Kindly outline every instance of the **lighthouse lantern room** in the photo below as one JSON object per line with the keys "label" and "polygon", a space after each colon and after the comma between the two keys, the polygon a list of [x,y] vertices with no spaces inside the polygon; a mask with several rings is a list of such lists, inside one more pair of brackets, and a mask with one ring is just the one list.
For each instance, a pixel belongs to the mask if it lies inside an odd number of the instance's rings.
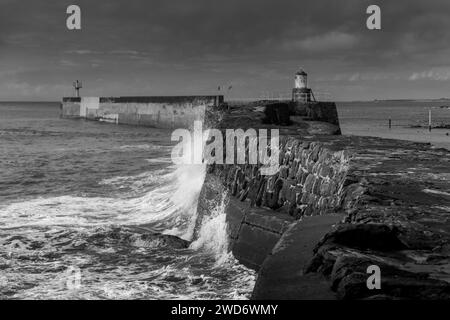
{"label": "lighthouse lantern room", "polygon": [[296,102],[312,102],[311,97],[315,102],[314,96],[311,89],[307,87],[307,74],[303,69],[299,69],[301,70],[297,72],[295,76],[294,87],[292,93],[292,100]]}
{"label": "lighthouse lantern room", "polygon": [[303,88],[307,88],[307,74],[304,70],[300,70],[300,71],[296,73],[295,78],[295,88],[299,88],[297,89]]}

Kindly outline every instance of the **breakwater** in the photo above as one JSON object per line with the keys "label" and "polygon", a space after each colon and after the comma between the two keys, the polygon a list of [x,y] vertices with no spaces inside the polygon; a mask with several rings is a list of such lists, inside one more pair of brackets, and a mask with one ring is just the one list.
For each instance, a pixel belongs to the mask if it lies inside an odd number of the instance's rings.
{"label": "breakwater", "polygon": [[334,102],[308,102],[307,103],[301,102],[288,102],[289,107],[291,116],[302,116],[307,118],[311,120],[329,123],[339,126],[339,120],[336,105]]}
{"label": "breakwater", "polygon": [[[260,176],[256,165],[209,165],[198,206],[199,216],[206,215],[224,193],[229,196],[225,210],[231,249],[235,257],[245,265],[259,271],[252,299],[450,299],[450,230],[448,226],[448,210],[450,203],[449,174],[450,152],[444,149],[436,149],[426,144],[367,137],[339,136],[331,123],[312,120],[307,109],[288,113],[289,121],[277,110],[281,105],[266,104],[262,109],[257,105],[231,109],[219,117],[222,127],[263,127],[270,128],[277,120],[283,122],[276,125],[283,137],[280,147],[280,171],[273,176]],[[381,268],[382,289],[370,290],[367,286],[368,268],[374,265]],[[268,114],[276,121],[267,121]]]}
{"label": "breakwater", "polygon": [[260,175],[259,165],[211,165],[208,170],[209,176],[204,186],[204,193],[200,196],[199,205],[200,215],[207,215],[207,211],[211,209],[211,201],[224,192],[223,187],[229,192],[231,199],[226,211],[232,249],[235,256],[247,266],[258,269],[274,247],[291,222],[304,216],[327,214],[338,210],[342,201],[343,186],[349,166],[349,155],[344,151],[335,151],[325,148],[322,143],[303,141],[292,138],[285,138],[280,144],[279,170],[276,174],[269,176]]}
{"label": "breakwater", "polygon": [[92,97],[70,98],[63,98],[61,105],[61,116],[64,118],[77,118],[122,124],[146,126],[161,128],[190,128],[195,120],[203,121],[206,109],[211,107],[218,106],[223,102],[223,96],[155,96],[153,97]]}
{"label": "breakwater", "polygon": [[[397,140],[341,135],[334,103],[298,104],[281,101],[259,101],[245,104],[215,104],[205,107],[202,119],[206,128],[231,129],[278,129],[281,136],[279,170],[274,176],[260,176],[257,165],[209,165],[197,206],[197,224],[215,208],[224,207],[230,248],[237,259],[246,266],[259,271],[252,299],[450,299],[450,233],[448,215],[450,204],[449,170],[450,152],[423,144]],[[373,265],[380,267],[382,288],[378,290],[369,290],[366,282],[369,276],[367,268]],[[171,121],[161,124],[170,127]]]}
{"label": "breakwater", "polygon": [[[450,198],[448,163],[450,163],[450,151],[443,149],[437,149],[425,144],[368,137],[332,136],[288,137],[282,147],[284,156],[279,155],[282,162],[279,173],[272,177],[259,177],[253,166],[211,166],[207,175],[198,208],[200,214],[205,213],[219,194],[227,193],[229,197],[226,212],[231,249],[237,259],[259,272],[252,299],[450,299],[450,233],[448,217]],[[374,265],[381,268],[381,290],[369,290],[366,283],[369,276],[366,269]],[[337,187],[330,187],[332,180]],[[306,201],[311,197],[314,201]]]}
{"label": "breakwater", "polygon": [[260,165],[243,164],[239,165],[209,165],[207,174],[198,205],[199,222],[211,209],[220,205],[221,194],[229,194],[227,205],[225,209],[231,250],[236,258],[248,267],[259,270],[262,265],[282,236],[293,222],[305,216],[321,215],[334,212],[339,210],[343,194],[343,186],[349,166],[349,153],[343,149],[327,147],[325,143],[312,140],[298,139],[303,136],[340,135],[340,130],[335,103],[305,103],[282,101],[257,101],[245,104],[231,104],[226,108],[211,110],[205,120],[206,126],[220,129],[235,128],[255,128],[276,129],[280,131],[281,137],[279,148],[279,169],[276,174],[269,176],[260,175]]}

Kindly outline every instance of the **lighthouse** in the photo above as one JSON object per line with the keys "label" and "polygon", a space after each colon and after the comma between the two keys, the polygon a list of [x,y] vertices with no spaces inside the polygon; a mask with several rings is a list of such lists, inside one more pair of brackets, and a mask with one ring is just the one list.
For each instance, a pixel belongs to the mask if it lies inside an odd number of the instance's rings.
{"label": "lighthouse", "polygon": [[307,87],[307,74],[304,70],[300,70],[300,71],[296,73],[295,78],[295,88],[299,89],[304,88],[306,89]]}
{"label": "lighthouse", "polygon": [[311,90],[307,85],[307,73],[302,69],[295,74],[294,83],[294,87],[292,93],[292,100],[296,102],[312,102],[311,97],[315,100]]}

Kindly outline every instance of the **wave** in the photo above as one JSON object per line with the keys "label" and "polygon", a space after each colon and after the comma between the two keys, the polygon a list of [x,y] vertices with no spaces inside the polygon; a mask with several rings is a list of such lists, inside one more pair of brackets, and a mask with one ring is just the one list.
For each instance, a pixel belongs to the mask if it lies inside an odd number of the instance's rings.
{"label": "wave", "polygon": [[[255,279],[254,272],[237,263],[231,256],[223,263],[217,263],[211,255],[180,246],[174,250],[172,245],[162,244],[157,239],[149,239],[146,234],[136,233],[132,227],[107,227],[73,230],[68,230],[62,226],[45,230],[21,230],[7,237],[0,237],[0,261],[7,268],[3,270],[4,286],[0,288],[0,297],[18,299],[192,299],[246,299],[251,292]],[[75,289],[69,288],[67,282],[76,280],[74,271],[79,273],[80,287]],[[22,246],[12,246],[12,242],[20,242]],[[8,252],[2,252],[8,248],[12,249]]]}
{"label": "wave", "polygon": [[69,195],[45,198],[40,198],[14,203],[4,206],[0,206],[0,229],[6,229],[60,226],[76,228],[87,228],[107,226],[142,226],[151,231],[179,237],[185,240],[193,241],[190,248],[194,250],[203,250],[213,254],[219,263],[224,263],[229,259],[228,238],[225,210],[227,197],[224,192],[221,199],[212,203],[208,216],[200,217],[201,222],[198,226],[197,204],[206,174],[206,165],[179,165],[157,170],[151,171],[132,176],[121,176],[100,180],[99,186],[106,185],[113,186],[119,190],[123,188],[131,191],[126,197],[86,197]]}
{"label": "wave", "polygon": [[0,136],[9,136],[13,137],[18,136],[16,137],[23,136],[27,137],[30,136],[60,136],[65,134],[60,132],[54,131],[37,130],[33,129],[22,129],[24,128],[17,129],[13,128],[15,129],[6,129],[0,130]]}
{"label": "wave", "polygon": [[123,145],[116,148],[116,149],[124,151],[137,150],[156,150],[169,151],[173,148],[170,146],[164,146],[152,144],[138,144],[134,145]]}
{"label": "wave", "polygon": [[197,230],[197,240],[196,238],[189,247],[195,250],[203,249],[215,254],[217,262],[220,265],[226,263],[230,258],[228,244],[229,244],[225,210],[227,203],[227,194],[223,193],[220,200],[211,209],[210,207],[209,215],[203,218],[199,226],[199,230]]}
{"label": "wave", "polygon": [[[146,299],[150,298],[167,299],[247,299],[255,283],[255,273],[238,263],[229,250],[225,210],[228,196],[222,192],[220,199],[216,199],[204,216],[198,217],[197,204],[206,174],[206,165],[181,165],[131,176],[120,176],[100,181],[98,185],[131,186],[143,193],[141,196],[124,198],[67,196],[33,199],[0,207],[0,254],[0,263],[8,261],[8,267],[4,274],[8,282],[0,296],[6,292],[7,297],[33,299]],[[82,280],[80,289],[66,290],[69,270],[79,270]],[[154,236],[155,231],[166,236]],[[15,246],[15,242],[23,245]],[[183,241],[172,236],[187,240]]]}
{"label": "wave", "polygon": [[138,197],[130,198],[96,197],[87,197],[68,195],[56,197],[34,199],[10,204],[0,208],[0,228],[10,228],[60,225],[82,227],[87,227],[105,225],[139,225],[152,224],[160,228],[166,228],[168,233],[186,238],[192,237],[196,210],[197,201],[201,190],[205,174],[205,166],[201,165],[186,166],[178,166],[174,171],[160,175],[161,172],[147,172],[137,176],[123,177],[117,177],[101,181],[100,184],[131,185],[136,190],[141,190],[153,183],[158,182],[151,190]]}
{"label": "wave", "polygon": [[153,163],[151,164],[155,163],[159,164],[172,163],[172,160],[171,159],[161,158],[158,158],[154,159],[147,159],[145,160],[149,163]]}
{"label": "wave", "polygon": [[123,188],[131,191],[126,197],[86,197],[69,195],[45,198],[40,198],[9,204],[0,208],[0,229],[4,229],[58,226],[85,228],[108,226],[143,226],[155,232],[176,236],[189,241],[194,240],[191,246],[192,250],[205,250],[215,255],[219,263],[224,263],[228,258],[228,238],[225,211],[227,195],[223,193],[221,199],[212,203],[208,216],[201,217],[201,224],[197,226],[197,204],[206,174],[206,165],[179,165],[130,176],[121,176],[100,180],[99,186],[106,185],[113,186],[119,190]]}
{"label": "wave", "polygon": [[[102,186],[111,186],[118,189],[130,189],[136,194],[150,192],[149,188],[155,188],[155,187],[170,183],[173,178],[170,173],[173,168],[174,167],[170,166],[162,169],[157,169],[136,175],[130,176],[118,176],[111,178],[101,180],[98,184]],[[157,159],[163,159],[162,157]]]}

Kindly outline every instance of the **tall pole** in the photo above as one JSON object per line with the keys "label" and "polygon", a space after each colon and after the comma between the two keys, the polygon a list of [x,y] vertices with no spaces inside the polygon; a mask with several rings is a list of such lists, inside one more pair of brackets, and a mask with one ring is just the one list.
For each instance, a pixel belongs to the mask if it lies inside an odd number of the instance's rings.
{"label": "tall pole", "polygon": [[429,132],[431,132],[432,126],[432,118],[431,107],[429,110],[429,122],[428,129],[429,127]]}
{"label": "tall pole", "polygon": [[73,84],[74,87],[76,92],[76,96],[77,98],[80,97],[79,91],[81,87],[82,89],[82,85],[81,81],[76,80]]}

